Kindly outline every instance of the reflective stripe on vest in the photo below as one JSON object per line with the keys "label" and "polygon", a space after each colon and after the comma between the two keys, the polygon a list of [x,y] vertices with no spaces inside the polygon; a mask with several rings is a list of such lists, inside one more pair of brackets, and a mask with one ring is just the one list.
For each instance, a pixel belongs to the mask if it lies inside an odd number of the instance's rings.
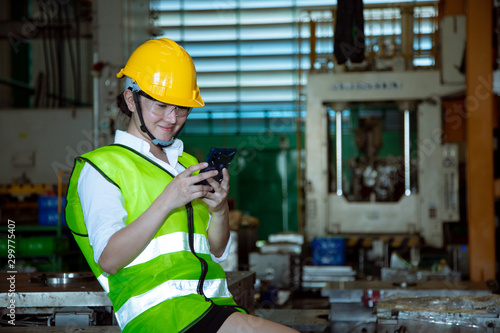
{"label": "reflective stripe on vest", "polygon": [[[147,262],[161,255],[166,254],[183,251],[190,251],[189,244],[188,234],[183,232],[178,232],[160,236],[151,240],[147,247],[143,250],[139,256],[137,257],[129,264],[124,268],[127,268]],[[199,234],[194,234],[194,244],[196,253],[210,255],[210,249],[205,237]]]}
{"label": "reflective stripe on vest", "polygon": [[97,277],[97,279],[98,281],[103,288],[106,293],[109,293],[109,285],[108,278],[106,273],[104,273]]}
{"label": "reflective stripe on vest", "polygon": [[[119,326],[122,329],[132,320],[146,310],[166,300],[179,296],[189,295],[192,291],[197,289],[198,281],[196,280],[169,280],[143,294],[132,297],[115,313]],[[207,297],[229,297],[233,296],[229,293],[226,279],[215,279],[213,280],[206,280],[204,286],[204,292]]]}

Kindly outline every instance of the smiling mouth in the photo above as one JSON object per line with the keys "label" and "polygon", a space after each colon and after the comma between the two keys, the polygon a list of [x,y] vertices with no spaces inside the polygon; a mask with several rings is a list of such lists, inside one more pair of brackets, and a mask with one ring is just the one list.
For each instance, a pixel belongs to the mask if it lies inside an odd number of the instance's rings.
{"label": "smiling mouth", "polygon": [[158,126],[162,131],[168,132],[172,132],[174,131],[174,127],[170,127]]}

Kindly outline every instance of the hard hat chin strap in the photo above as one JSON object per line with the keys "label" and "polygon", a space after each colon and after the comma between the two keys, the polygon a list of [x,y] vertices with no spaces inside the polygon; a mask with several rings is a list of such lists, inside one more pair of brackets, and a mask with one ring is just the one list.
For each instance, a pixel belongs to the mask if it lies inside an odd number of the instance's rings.
{"label": "hard hat chin strap", "polygon": [[167,141],[163,141],[156,138],[155,137],[147,128],[144,121],[141,106],[139,99],[139,95],[137,91],[133,90],[132,91],[134,100],[136,107],[137,112],[141,124],[140,129],[149,136],[153,143],[154,144],[163,148],[172,145],[175,140],[175,139],[180,132],[180,130],[173,136],[171,140]]}

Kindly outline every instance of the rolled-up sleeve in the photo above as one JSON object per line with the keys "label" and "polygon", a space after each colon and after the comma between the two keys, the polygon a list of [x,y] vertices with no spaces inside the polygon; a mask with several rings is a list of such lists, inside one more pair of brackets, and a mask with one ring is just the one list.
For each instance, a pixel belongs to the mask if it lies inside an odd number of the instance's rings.
{"label": "rolled-up sleeve", "polygon": [[[219,257],[217,257],[211,253],[210,254],[213,261],[217,263],[220,263],[226,260],[227,260],[228,256],[229,256],[232,239],[231,233],[228,240],[228,241],[223,254]],[[207,230],[210,225],[211,215],[210,217],[207,226]]]}

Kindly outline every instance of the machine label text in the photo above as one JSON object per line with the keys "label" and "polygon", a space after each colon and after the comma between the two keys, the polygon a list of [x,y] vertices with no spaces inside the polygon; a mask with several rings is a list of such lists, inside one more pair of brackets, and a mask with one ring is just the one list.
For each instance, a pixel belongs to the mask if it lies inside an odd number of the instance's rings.
{"label": "machine label text", "polygon": [[381,82],[340,82],[333,84],[333,91],[359,91],[380,90],[398,90],[402,88],[402,83],[399,81],[385,81]]}

